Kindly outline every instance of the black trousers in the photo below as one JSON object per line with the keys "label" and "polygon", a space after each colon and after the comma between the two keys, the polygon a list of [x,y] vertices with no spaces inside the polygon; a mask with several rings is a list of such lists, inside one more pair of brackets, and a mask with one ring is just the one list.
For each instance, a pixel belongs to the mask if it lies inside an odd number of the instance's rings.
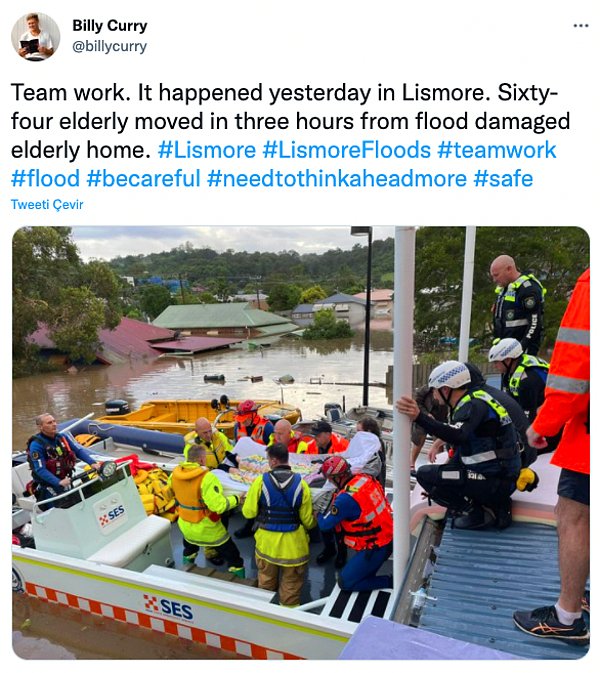
{"label": "black trousers", "polygon": [[[228,567],[234,567],[238,568],[244,566],[244,562],[241,556],[238,548],[232,538],[229,538],[225,543],[211,548],[216,550],[225,560]],[[198,552],[200,548],[199,546],[184,539],[183,542],[183,553],[186,557]]]}
{"label": "black trousers", "polygon": [[425,465],[419,468],[416,478],[418,482],[433,501],[452,510],[462,512],[474,505],[479,506],[484,505],[493,509],[510,507],[510,496],[516,488],[516,476],[512,479],[502,476],[486,476],[467,469],[461,464],[448,463],[441,465]]}

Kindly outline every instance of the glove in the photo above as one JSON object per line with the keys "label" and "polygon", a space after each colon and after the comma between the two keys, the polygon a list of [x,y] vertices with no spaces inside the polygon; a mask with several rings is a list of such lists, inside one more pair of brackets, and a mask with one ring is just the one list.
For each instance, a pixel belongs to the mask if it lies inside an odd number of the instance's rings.
{"label": "glove", "polygon": [[531,492],[536,488],[539,482],[539,478],[537,474],[529,467],[521,469],[516,485],[518,490]]}

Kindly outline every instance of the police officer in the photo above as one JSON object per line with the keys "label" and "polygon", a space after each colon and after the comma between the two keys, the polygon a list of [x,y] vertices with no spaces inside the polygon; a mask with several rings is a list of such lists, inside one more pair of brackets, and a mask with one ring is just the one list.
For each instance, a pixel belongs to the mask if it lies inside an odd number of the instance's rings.
{"label": "police officer", "polygon": [[517,269],[513,258],[507,255],[501,255],[492,262],[490,269],[490,274],[497,285],[496,290],[497,297],[493,310],[494,314],[493,325],[494,336],[496,340],[512,337],[518,340],[521,344],[524,352],[536,356],[540,347],[543,334],[543,322],[544,296],[546,291],[533,274],[523,274]]}
{"label": "police officer", "polygon": [[411,397],[403,396],[396,403],[396,409],[418,423],[431,434],[450,444],[450,458],[446,464],[423,465],[417,472],[417,480],[433,500],[449,509],[455,527],[465,529],[482,528],[494,522],[498,528],[505,528],[512,522],[510,497],[515,489],[521,466],[517,437],[514,425],[506,409],[487,391],[477,387],[471,387],[471,375],[467,365],[457,361],[447,361],[435,368],[430,374],[429,385],[434,388],[438,401],[450,406],[450,424],[439,422],[424,414]]}
{"label": "police officer", "polygon": [[353,475],[349,462],[340,455],[332,455],[325,460],[321,469],[322,473],[337,489],[331,507],[324,513],[319,513],[317,520],[320,530],[325,531],[341,530],[345,545],[356,552],[345,565],[338,577],[338,584],[342,590],[353,591],[368,591],[388,588],[392,588],[392,576],[376,574],[393,551],[393,522],[391,508],[381,484],[374,477],[364,474]]}
{"label": "police officer", "polygon": [[82,460],[95,469],[99,469],[102,464],[94,459],[88,451],[81,446],[67,433],[58,432],[56,420],[50,413],[44,413],[35,418],[39,432],[28,440],[27,449],[28,461],[32,471],[34,486],[34,494],[37,500],[46,500],[65,492],[71,484],[71,480],[77,460]]}

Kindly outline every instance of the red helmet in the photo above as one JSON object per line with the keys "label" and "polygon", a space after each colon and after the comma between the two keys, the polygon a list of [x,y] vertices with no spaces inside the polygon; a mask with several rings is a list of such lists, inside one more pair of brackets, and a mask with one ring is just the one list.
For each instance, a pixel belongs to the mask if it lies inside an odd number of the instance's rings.
{"label": "red helmet", "polygon": [[332,455],[324,461],[321,468],[321,472],[326,478],[330,478],[335,480],[340,477],[351,474],[351,467],[346,459],[338,455]]}
{"label": "red helmet", "polygon": [[253,400],[244,400],[238,404],[236,418],[244,417],[257,411],[258,407]]}

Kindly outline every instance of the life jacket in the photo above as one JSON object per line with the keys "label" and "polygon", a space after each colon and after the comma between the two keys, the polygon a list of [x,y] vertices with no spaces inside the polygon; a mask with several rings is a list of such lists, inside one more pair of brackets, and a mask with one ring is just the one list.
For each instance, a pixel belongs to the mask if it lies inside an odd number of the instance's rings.
{"label": "life jacket", "polygon": [[561,322],[550,365],[545,391],[545,400],[533,424],[534,430],[544,436],[554,436],[564,423],[562,437],[551,460],[552,464],[574,471],[586,474],[590,474],[590,272],[588,268],[579,278]]}
{"label": "life jacket", "polygon": [[221,433],[217,431],[212,434],[212,441],[208,443],[199,437],[199,436],[194,430],[184,436],[185,445],[183,451],[184,456],[187,461],[189,450],[193,444],[199,444],[205,448],[206,454],[206,466],[210,469],[215,469],[226,459],[226,453],[229,449],[225,442]]}
{"label": "life jacket", "polygon": [[526,354],[523,354],[519,363],[510,377],[508,385],[510,394],[518,400],[519,394],[519,390],[522,378],[527,369],[534,368],[541,370],[539,373],[541,378],[546,381],[549,368],[549,364],[545,361],[538,357]]}
{"label": "life jacket", "polygon": [[173,491],[169,483],[168,475],[160,467],[154,466],[149,469],[141,468],[137,470],[135,476],[133,477],[141,499],[147,514],[156,514],[172,520],[176,517],[175,507],[176,503]]}
{"label": "life jacket", "polygon": [[258,443],[265,444],[263,437],[266,425],[271,421],[259,415],[255,414],[255,423],[250,434],[248,432],[248,428],[240,423],[237,426],[237,439],[249,436],[254,441]]}
{"label": "life jacket", "polygon": [[[331,435],[330,445],[326,453],[328,454],[341,453],[345,452],[347,450],[349,443],[348,439],[332,432]],[[321,453],[315,441],[314,441],[308,445],[306,453],[313,454],[317,454]]]}
{"label": "life jacket", "polygon": [[474,399],[484,400],[488,407],[488,419],[498,419],[501,429],[496,437],[482,437],[474,435],[468,439],[467,443],[458,447],[458,456],[462,463],[470,470],[483,474],[495,475],[503,472],[510,477],[518,475],[521,466],[521,462],[516,432],[510,416],[506,409],[489,393],[480,389],[470,391],[461,398],[452,412],[453,421],[459,409]]}
{"label": "life jacket", "polygon": [[[259,510],[257,521],[260,528],[271,531],[284,532],[291,532],[297,530],[300,525],[300,517],[299,513],[302,502],[303,493],[301,476],[288,469],[275,468],[277,470],[263,474],[261,494],[259,498]],[[281,475],[285,477],[281,480],[276,477]]]}
{"label": "life jacket", "polygon": [[78,459],[63,434],[58,433],[53,440],[40,433],[29,438],[27,442],[27,459],[32,472],[34,482],[41,483],[43,482],[34,471],[30,453],[31,444],[35,441],[40,442],[44,447],[46,454],[45,460],[46,468],[60,480],[72,473]]}
{"label": "life jacket", "polygon": [[545,289],[537,278],[532,274],[523,274],[505,287],[498,286],[495,291],[497,296],[494,314],[494,332],[496,336],[519,338],[515,336],[528,326],[529,322],[525,309],[521,302],[519,291],[523,288],[527,288],[534,284],[539,286],[541,298],[540,312],[543,312]]}
{"label": "life jacket", "polygon": [[393,520],[391,507],[379,482],[371,476],[360,474],[353,477],[335,497],[342,493],[347,493],[360,505],[361,513],[359,519],[352,521],[343,520],[341,526],[344,536],[344,541],[346,545],[357,551],[378,547],[382,547],[391,542],[393,535]]}
{"label": "life jacket", "polygon": [[187,470],[179,464],[174,470],[171,476],[171,486],[173,490],[178,508],[179,517],[184,521],[191,523],[198,523],[208,516],[213,521],[217,521],[221,518],[219,515],[209,510],[203,500],[201,487],[204,477],[208,472],[207,468],[199,465],[195,468],[190,466]]}

